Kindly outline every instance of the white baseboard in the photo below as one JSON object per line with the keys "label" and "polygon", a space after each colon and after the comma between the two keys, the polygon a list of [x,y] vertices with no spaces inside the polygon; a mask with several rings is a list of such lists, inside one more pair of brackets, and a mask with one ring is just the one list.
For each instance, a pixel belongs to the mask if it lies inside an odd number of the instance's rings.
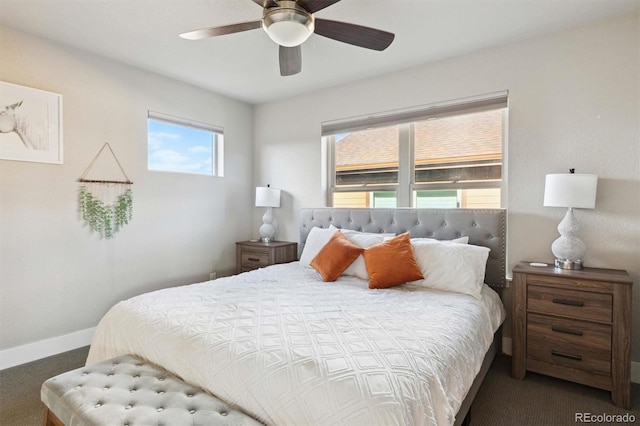
{"label": "white baseboard", "polygon": [[0,370],[23,364],[40,359],[61,353],[89,345],[95,331],[95,327],[64,335],[0,351]]}
{"label": "white baseboard", "polygon": [[[640,362],[631,362],[631,382],[636,383],[640,383]],[[512,356],[512,338],[508,337],[502,337],[502,352],[507,355]]]}

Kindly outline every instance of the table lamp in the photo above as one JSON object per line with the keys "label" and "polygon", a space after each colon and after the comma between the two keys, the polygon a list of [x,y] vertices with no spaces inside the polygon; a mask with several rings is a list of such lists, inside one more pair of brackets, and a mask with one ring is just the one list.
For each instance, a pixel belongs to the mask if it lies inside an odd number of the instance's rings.
{"label": "table lamp", "polygon": [[573,214],[573,208],[593,209],[595,207],[597,183],[597,175],[587,174],[576,174],[575,169],[571,169],[569,174],[547,174],[545,182],[544,206],[555,207],[564,207],[568,209],[564,219],[557,225],[560,237],[553,242],[551,248],[555,258],[555,267],[563,269],[583,269],[583,258],[586,251],[586,245],[578,237],[579,225]]}
{"label": "table lamp", "polygon": [[259,232],[261,237],[261,241],[265,243],[272,241],[276,231],[276,227],[273,223],[273,216],[272,207],[280,207],[280,200],[281,190],[272,188],[268,184],[267,187],[256,187],[256,207],[266,207],[266,211],[262,217],[263,223],[259,228]]}

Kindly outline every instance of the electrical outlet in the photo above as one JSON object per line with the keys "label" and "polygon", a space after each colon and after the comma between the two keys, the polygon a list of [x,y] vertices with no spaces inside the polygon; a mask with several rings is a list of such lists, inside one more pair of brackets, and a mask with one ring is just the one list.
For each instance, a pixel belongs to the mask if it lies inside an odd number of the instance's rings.
{"label": "electrical outlet", "polygon": [[210,280],[215,280],[217,278],[217,274],[216,272],[212,272],[211,274],[210,272]]}

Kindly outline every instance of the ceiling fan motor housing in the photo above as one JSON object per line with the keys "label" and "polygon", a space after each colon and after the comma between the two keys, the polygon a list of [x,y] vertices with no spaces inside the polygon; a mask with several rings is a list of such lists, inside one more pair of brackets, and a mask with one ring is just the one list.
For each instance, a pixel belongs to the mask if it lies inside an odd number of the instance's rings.
{"label": "ceiling fan motor housing", "polygon": [[264,29],[271,39],[278,44],[285,47],[293,47],[302,44],[314,31],[314,17],[304,9],[297,5],[295,1],[279,1],[277,7],[269,8],[264,9],[262,24]]}

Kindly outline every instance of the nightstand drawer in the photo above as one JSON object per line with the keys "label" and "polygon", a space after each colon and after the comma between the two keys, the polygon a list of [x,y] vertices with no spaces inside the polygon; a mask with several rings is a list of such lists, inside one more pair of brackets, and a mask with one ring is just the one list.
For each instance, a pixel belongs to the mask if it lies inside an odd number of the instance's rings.
{"label": "nightstand drawer", "polygon": [[532,311],[588,320],[608,322],[612,322],[612,298],[611,294],[598,293],[580,290],[573,290],[535,285],[527,285],[527,310]]}
{"label": "nightstand drawer", "polygon": [[269,265],[269,258],[268,253],[264,253],[249,251],[243,251],[241,257],[241,264],[243,268],[257,268],[264,267]]}
{"label": "nightstand drawer", "polygon": [[527,334],[529,338],[544,339],[557,343],[563,343],[607,351],[611,352],[611,326],[607,325],[568,319],[554,317],[530,313],[527,322]]}
{"label": "nightstand drawer", "polygon": [[591,373],[607,375],[611,373],[611,350],[597,349],[577,344],[554,341],[549,339],[544,335],[534,334],[527,337],[527,349],[526,351],[527,359],[532,359],[563,367],[573,368]]}
{"label": "nightstand drawer", "polygon": [[236,273],[246,272],[276,264],[291,262],[297,260],[297,243],[293,242],[279,241],[272,241],[268,243],[264,243],[259,241],[245,241],[236,243]]}

